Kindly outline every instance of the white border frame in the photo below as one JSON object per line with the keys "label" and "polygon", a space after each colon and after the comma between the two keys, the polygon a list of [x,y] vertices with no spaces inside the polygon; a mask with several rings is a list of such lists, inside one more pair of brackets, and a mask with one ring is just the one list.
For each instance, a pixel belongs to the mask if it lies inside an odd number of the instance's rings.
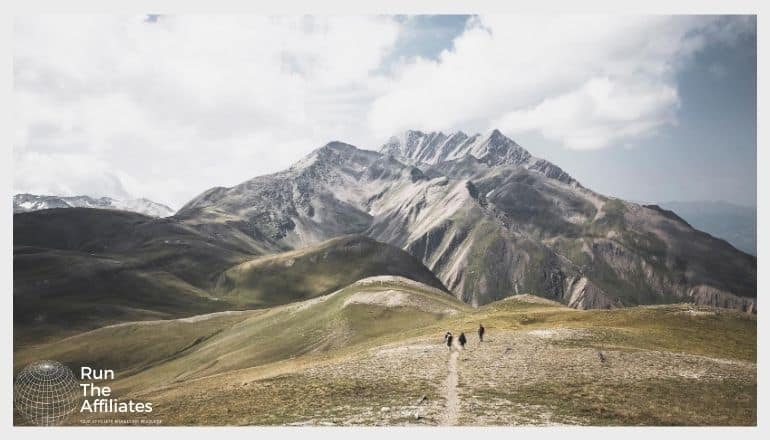
{"label": "white border frame", "polygon": [[0,330],[3,354],[0,373],[4,378],[0,402],[0,417],[4,438],[33,438],[54,436],[58,438],[132,438],[136,436],[182,436],[207,439],[212,436],[225,436],[229,438],[286,437],[358,438],[362,436],[385,439],[397,436],[466,438],[470,437],[499,438],[524,437],[528,439],[558,436],[596,439],[659,436],[670,438],[688,436],[716,438],[737,434],[743,440],[768,436],[766,402],[768,375],[765,366],[769,349],[764,340],[768,324],[761,307],[758,316],[758,327],[757,428],[591,428],[577,427],[555,428],[477,428],[469,427],[447,428],[281,428],[259,427],[230,428],[180,427],[78,427],[44,428],[12,427],[12,206],[12,147],[15,128],[12,65],[13,41],[13,16],[43,13],[183,13],[334,14],[355,15],[359,14],[482,13],[580,13],[599,12],[623,14],[756,14],[758,27],[757,141],[758,211],[758,296],[768,290],[768,265],[764,259],[770,239],[763,227],[768,224],[768,193],[770,179],[759,166],[770,164],[767,127],[762,125],[769,90],[762,79],[768,77],[767,32],[770,20],[764,13],[768,3],[757,0],[649,0],[628,2],[605,0],[542,0],[517,4],[500,0],[371,0],[367,1],[341,0],[287,0],[259,4],[246,0],[140,0],[116,2],[101,0],[24,0],[0,6],[0,48],[5,55],[1,73],[2,113],[0,120],[4,140],[0,162],[4,202],[0,204],[0,236],[3,249],[0,255],[0,276],[2,280],[4,324]]}

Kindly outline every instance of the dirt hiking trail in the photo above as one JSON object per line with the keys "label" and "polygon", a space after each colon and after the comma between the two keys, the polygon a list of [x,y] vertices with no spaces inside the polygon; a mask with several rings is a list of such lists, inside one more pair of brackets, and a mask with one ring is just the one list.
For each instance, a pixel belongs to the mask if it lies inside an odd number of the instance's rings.
{"label": "dirt hiking trail", "polygon": [[448,375],[445,384],[446,408],[440,424],[444,426],[451,426],[456,425],[458,421],[459,407],[458,393],[457,389],[458,383],[458,375],[457,366],[459,353],[456,349],[451,352],[448,363]]}

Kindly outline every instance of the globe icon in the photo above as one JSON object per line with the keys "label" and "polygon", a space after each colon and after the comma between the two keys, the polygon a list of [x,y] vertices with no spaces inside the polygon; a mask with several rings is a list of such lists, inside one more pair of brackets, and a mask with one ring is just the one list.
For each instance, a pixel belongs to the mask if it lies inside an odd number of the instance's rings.
{"label": "globe icon", "polygon": [[30,364],[20,371],[14,383],[14,404],[19,413],[32,424],[40,426],[60,425],[78,408],[79,394],[79,385],[73,372],[65,365],[59,362],[50,360],[44,360]]}

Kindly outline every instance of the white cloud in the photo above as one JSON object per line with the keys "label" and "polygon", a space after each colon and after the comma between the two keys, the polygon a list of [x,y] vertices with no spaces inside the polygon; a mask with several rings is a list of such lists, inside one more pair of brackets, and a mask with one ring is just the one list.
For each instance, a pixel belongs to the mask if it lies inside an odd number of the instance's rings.
{"label": "white cloud", "polygon": [[675,123],[675,112],[679,106],[679,100],[676,89],[664,84],[629,84],[603,77],[591,79],[578,89],[561,95],[546,99],[532,108],[512,111],[493,122],[493,126],[504,127],[508,132],[518,133],[537,129],[547,138],[561,141],[567,147],[575,149],[597,149],[620,144],[628,140],[654,134],[662,126]]}
{"label": "white cloud", "polygon": [[499,128],[511,135],[528,131],[536,131],[573,149],[594,149],[626,144],[641,137],[653,135],[662,127],[676,123],[676,111],[680,105],[675,75],[707,44],[716,41],[729,43],[741,32],[752,31],[753,22],[744,18],[639,16],[482,16],[454,41],[454,49],[443,53],[438,60],[422,60],[402,66],[390,84],[389,91],[374,102],[368,118],[372,129],[382,135],[415,126],[431,129],[451,130],[461,128],[471,131]]}
{"label": "white cloud", "polygon": [[[398,56],[397,41],[404,24],[388,17],[165,16],[150,24],[143,17],[85,16],[30,16],[16,20],[14,34],[14,73],[16,104],[15,169],[14,186],[18,191],[144,196],[178,207],[198,193],[212,186],[235,184],[254,176],[282,169],[325,142],[336,139],[371,148],[395,132],[408,128],[478,131],[497,126],[510,135],[534,130],[573,149],[590,149],[629,144],[675,122],[679,101],[675,75],[701,47],[713,41],[729,42],[756,22],[740,18],[697,17],[487,16],[474,19],[436,60]],[[399,64],[383,67],[385,59]]]}
{"label": "white cloud", "polygon": [[15,175],[14,188],[15,193],[27,193],[47,195],[63,195],[67,196],[84,194],[99,197],[104,196],[122,199],[130,196],[121,181],[115,174],[111,165],[88,154],[66,153],[45,153],[29,152],[14,158]]}
{"label": "white cloud", "polygon": [[[49,193],[62,190],[65,181],[83,181],[90,173],[96,182],[105,170],[97,167],[80,167],[76,177],[57,172],[57,180],[40,176],[34,184],[32,160],[47,164],[54,160],[86,156],[102,164],[124,187],[178,207],[197,193],[215,185],[233,184],[262,173],[275,171],[332,138],[361,140],[366,134],[360,121],[378,81],[369,74],[377,69],[398,36],[398,25],[387,17],[325,17],[197,16],[163,17],[155,23],[146,23],[144,17],[86,16],[31,16],[15,21],[14,70],[17,110],[15,186]],[[88,189],[76,184],[66,188]]]}

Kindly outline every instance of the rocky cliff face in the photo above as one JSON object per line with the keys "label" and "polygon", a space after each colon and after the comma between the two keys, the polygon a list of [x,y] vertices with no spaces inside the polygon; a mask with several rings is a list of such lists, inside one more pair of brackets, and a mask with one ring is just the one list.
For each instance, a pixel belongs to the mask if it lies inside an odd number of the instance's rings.
{"label": "rocky cliff face", "polygon": [[377,152],[361,150],[336,141],[320,148],[284,172],[258,177],[231,188],[216,188],[203,193],[180,210],[178,217],[193,223],[222,222],[233,225],[275,251],[305,247],[339,235],[357,233],[400,247],[421,260],[459,299],[477,306],[520,293],[532,293],[580,308],[601,308],[680,301],[718,304],[741,309],[755,309],[756,287],[756,259],[694,228],[668,212],[602,196],[584,187],[555,164],[537,158],[496,130],[485,136],[477,135],[410,132],[392,139]]}
{"label": "rocky cliff face", "polygon": [[568,184],[579,185],[576,181],[559,167],[545,160],[534,157],[525,149],[512,140],[506,137],[499,130],[494,130],[486,136],[478,134],[469,136],[460,131],[449,135],[439,132],[426,133],[410,130],[399,136],[393,137],[379,149],[382,154],[392,155],[405,163],[409,163],[421,166],[438,164],[472,157],[489,166],[520,166],[545,175],[550,178],[559,180]]}

